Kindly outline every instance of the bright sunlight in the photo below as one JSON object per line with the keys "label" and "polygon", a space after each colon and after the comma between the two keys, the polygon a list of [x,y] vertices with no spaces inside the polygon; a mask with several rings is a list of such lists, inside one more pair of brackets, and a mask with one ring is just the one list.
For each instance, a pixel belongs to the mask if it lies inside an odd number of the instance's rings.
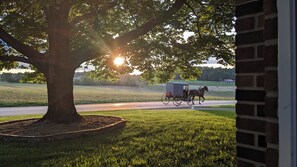
{"label": "bright sunlight", "polygon": [[114,64],[118,66],[122,65],[124,62],[124,58],[122,57],[116,57],[114,60]]}

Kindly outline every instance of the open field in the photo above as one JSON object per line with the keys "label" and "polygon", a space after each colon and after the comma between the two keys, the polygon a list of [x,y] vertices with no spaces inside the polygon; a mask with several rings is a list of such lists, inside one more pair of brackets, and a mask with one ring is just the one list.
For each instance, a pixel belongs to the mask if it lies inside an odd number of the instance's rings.
{"label": "open field", "polygon": [[[76,104],[107,103],[122,102],[134,102],[155,101],[159,101],[165,89],[165,85],[152,85],[154,86],[140,87],[135,87],[113,86],[74,86],[74,96]],[[10,83],[6,83],[0,82],[0,106],[26,106],[47,105],[47,98],[46,85],[42,84],[30,84]],[[206,92],[205,96],[206,100],[233,100],[235,95],[235,87],[219,87],[215,86],[213,87],[209,87],[210,92]]]}
{"label": "open field", "polygon": [[[215,166],[226,167],[236,166],[235,116],[235,112],[221,111],[174,110],[127,110],[125,111],[108,111],[88,114],[96,114],[118,116],[122,117],[128,120],[126,127],[118,131],[101,135],[72,140],[46,143],[10,143],[0,142],[0,166],[165,166],[184,166],[211,167]],[[0,121],[5,121],[23,118],[39,117],[41,116],[15,116],[13,117],[0,117]]]}

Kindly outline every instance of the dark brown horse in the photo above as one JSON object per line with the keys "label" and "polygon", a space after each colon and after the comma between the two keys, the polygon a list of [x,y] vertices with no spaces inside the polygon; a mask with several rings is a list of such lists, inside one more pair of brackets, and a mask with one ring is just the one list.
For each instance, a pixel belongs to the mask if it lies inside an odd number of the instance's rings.
{"label": "dark brown horse", "polygon": [[201,104],[200,100],[201,98],[203,99],[202,102],[206,101],[205,100],[204,95],[205,91],[208,91],[208,87],[206,86],[205,86],[201,88],[198,88],[198,90],[194,89],[195,90],[190,90],[189,92],[189,96],[193,98],[191,99],[193,106],[194,104],[194,100],[195,96],[198,96],[199,98],[199,104]]}

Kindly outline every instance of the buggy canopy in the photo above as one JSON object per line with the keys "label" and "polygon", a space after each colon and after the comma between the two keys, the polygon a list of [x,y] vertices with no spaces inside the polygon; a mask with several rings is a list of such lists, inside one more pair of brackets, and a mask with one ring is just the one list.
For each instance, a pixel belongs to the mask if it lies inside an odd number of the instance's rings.
{"label": "buggy canopy", "polygon": [[180,82],[170,82],[166,83],[166,96],[178,97],[182,97],[186,94],[183,92],[187,92],[189,89],[189,85],[188,83]]}

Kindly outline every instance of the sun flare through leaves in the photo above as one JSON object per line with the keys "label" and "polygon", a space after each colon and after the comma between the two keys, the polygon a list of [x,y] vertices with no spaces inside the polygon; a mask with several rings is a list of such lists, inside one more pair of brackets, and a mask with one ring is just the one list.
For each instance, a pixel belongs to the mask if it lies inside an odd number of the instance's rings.
{"label": "sun flare through leaves", "polygon": [[117,66],[120,66],[124,64],[124,60],[125,61],[123,57],[118,56],[118,58],[117,56],[114,60],[114,64]]}

